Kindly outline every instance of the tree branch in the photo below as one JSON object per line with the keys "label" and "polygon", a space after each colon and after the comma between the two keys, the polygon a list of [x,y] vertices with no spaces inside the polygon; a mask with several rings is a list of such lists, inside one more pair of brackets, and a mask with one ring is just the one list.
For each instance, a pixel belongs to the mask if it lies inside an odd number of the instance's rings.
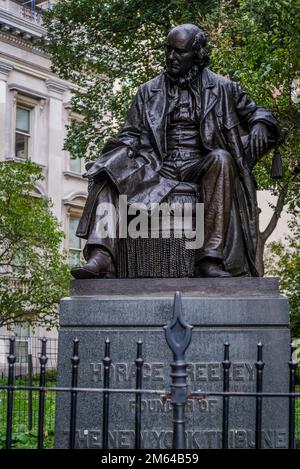
{"label": "tree branch", "polygon": [[266,240],[271,236],[276,227],[284,206],[285,199],[288,191],[288,185],[286,184],[282,189],[278,197],[274,212],[267,226],[263,232],[260,232],[260,238],[263,244],[265,244]]}

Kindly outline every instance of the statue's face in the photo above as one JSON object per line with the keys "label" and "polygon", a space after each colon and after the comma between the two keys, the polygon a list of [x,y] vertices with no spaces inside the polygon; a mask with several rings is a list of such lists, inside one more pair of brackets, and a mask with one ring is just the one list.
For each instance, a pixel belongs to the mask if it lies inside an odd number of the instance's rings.
{"label": "statue's face", "polygon": [[176,30],[171,30],[166,39],[166,59],[167,71],[171,76],[178,77],[186,74],[189,70],[195,63],[195,53],[192,46],[194,39],[194,34],[185,30],[178,28],[174,29]]}

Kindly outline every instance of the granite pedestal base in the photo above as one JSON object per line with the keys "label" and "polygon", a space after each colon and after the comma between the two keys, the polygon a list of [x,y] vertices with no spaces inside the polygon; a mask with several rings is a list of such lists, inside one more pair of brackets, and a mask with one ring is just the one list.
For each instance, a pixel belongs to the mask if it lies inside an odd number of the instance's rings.
{"label": "granite pedestal base", "polygon": [[[163,328],[172,318],[174,291],[181,291],[184,317],[194,327],[191,344],[186,353],[191,391],[222,391],[222,373],[223,345],[225,341],[230,341],[230,390],[256,392],[256,374],[257,344],[260,340],[264,344],[263,357],[265,363],[263,385],[264,392],[288,392],[289,331],[288,326],[288,300],[278,294],[278,279],[266,278],[229,278],[219,279],[185,278],[181,279],[137,279],[73,280],[71,288],[71,297],[61,300],[58,366],[58,386],[71,386],[71,371],[72,341],[76,337],[80,340],[79,353],[80,357],[78,386],[83,387],[103,387],[103,363],[105,338],[109,338],[111,342],[111,388],[135,388],[134,361],[136,357],[136,343],[140,338],[143,342],[143,388],[169,391],[172,355],[166,343]],[[194,400],[189,401],[186,410],[186,448],[221,448],[222,428],[222,401],[220,397],[210,397],[200,401]],[[163,402],[158,395],[146,395],[142,395],[142,439],[144,448],[172,448],[172,414],[170,401]],[[122,449],[134,447],[135,395],[112,394],[110,399],[109,434],[109,447]],[[80,393],[78,399],[76,446],[80,448],[101,448],[102,410],[102,394]],[[253,448],[255,439],[255,399],[251,397],[231,397],[230,401],[229,430],[229,448]],[[288,400],[281,398],[263,398],[262,444],[263,448],[286,448],[288,440]],[[56,430],[56,448],[68,448],[70,409],[70,393],[59,393],[57,399]]]}

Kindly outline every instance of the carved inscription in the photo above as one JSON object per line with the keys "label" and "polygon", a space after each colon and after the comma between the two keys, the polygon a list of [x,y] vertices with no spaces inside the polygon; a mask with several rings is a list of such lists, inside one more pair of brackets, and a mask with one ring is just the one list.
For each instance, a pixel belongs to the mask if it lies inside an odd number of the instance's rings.
{"label": "carved inscription", "polygon": [[[201,412],[210,414],[215,412],[220,407],[221,401],[213,398],[196,401],[194,400],[188,400],[187,404],[185,409],[187,413],[192,413],[198,410]],[[158,399],[152,398],[154,399],[141,399],[141,408],[142,412],[159,413],[163,413],[172,412],[172,406],[170,400],[164,401]],[[135,400],[129,400],[129,410],[134,413],[135,410]]]}
{"label": "carved inscription", "polygon": [[[200,431],[189,431],[185,432],[187,449],[208,448],[221,448],[222,442],[222,432],[218,430],[202,430]],[[147,430],[141,432],[142,443],[142,447],[164,448],[168,449],[172,449],[172,432],[159,430]],[[231,429],[229,432],[229,448],[236,448],[243,449],[255,447],[255,431],[247,429]],[[101,431],[97,429],[78,429],[76,432],[76,447],[81,449],[94,448],[100,449],[102,441],[101,435]],[[287,432],[283,429],[264,429],[262,432],[262,448],[287,448]],[[124,430],[109,431],[109,448],[134,448],[134,431],[124,429]],[[65,429],[64,434],[67,436],[69,432]]]}
{"label": "carved inscription", "polygon": [[[189,379],[191,383],[204,382],[215,382],[222,381],[223,377],[223,369],[221,364],[217,362],[203,363],[189,363],[187,370]],[[170,369],[168,365],[160,362],[144,363],[143,370],[143,381],[148,382],[167,383],[169,379]],[[230,373],[230,380],[233,382],[251,382],[255,380],[255,364],[248,362],[237,362],[231,364]],[[131,382],[135,377],[136,369],[135,364],[123,363],[114,363],[111,367],[111,384]],[[93,382],[99,382],[103,381],[103,364],[100,362],[91,362],[90,367]]]}

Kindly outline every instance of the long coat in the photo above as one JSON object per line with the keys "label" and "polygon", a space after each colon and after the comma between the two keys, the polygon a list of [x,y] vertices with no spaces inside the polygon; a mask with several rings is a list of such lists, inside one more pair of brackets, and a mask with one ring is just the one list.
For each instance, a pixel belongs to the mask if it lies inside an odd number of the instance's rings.
{"label": "long coat", "polygon": [[[222,149],[229,151],[236,163],[238,176],[235,186],[235,196],[225,244],[224,262],[226,269],[239,276],[243,267],[238,267],[237,259],[241,257],[241,252],[246,249],[250,275],[258,275],[254,265],[257,240],[257,207],[255,183],[250,171],[257,162],[247,146],[251,129],[257,122],[263,122],[268,126],[269,148],[273,146],[280,137],[280,131],[276,120],[270,111],[256,105],[241,89],[238,84],[206,68],[201,71],[201,87],[199,91],[201,102],[199,131],[203,146],[207,151]],[[120,193],[128,195],[128,204],[142,202],[150,207],[152,202],[161,202],[179,182],[163,178],[158,172],[161,168],[166,154],[167,94],[165,73],[163,73],[148,82],[140,86],[123,128],[117,139],[109,141],[99,159],[94,164],[86,176],[94,176],[105,172]],[[83,214],[76,233],[80,237],[87,238],[92,213],[103,183],[94,178],[94,183],[91,188]]]}

